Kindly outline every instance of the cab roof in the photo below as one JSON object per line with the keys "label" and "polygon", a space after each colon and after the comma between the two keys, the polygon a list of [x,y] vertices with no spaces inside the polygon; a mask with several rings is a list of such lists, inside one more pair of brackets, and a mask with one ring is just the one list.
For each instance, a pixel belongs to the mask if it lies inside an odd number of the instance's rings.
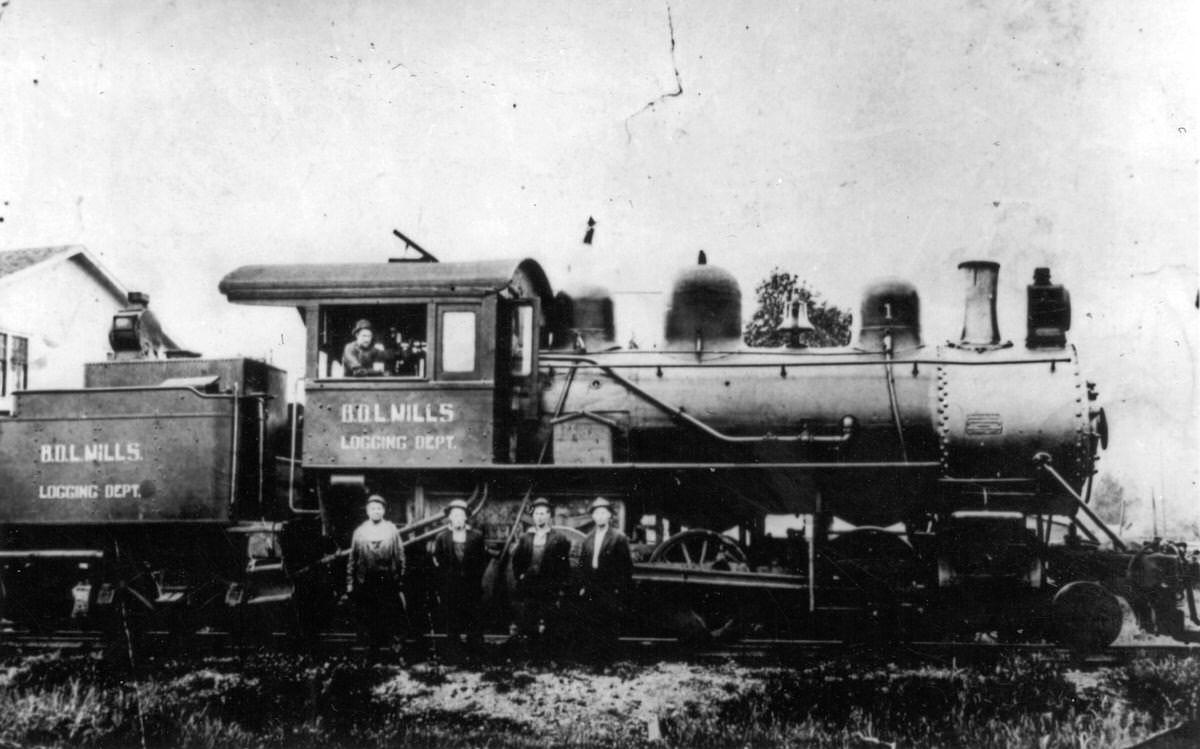
{"label": "cab roof", "polygon": [[251,265],[233,270],[220,281],[219,289],[231,302],[264,305],[297,306],[316,301],[334,300],[399,299],[418,297],[483,297],[510,288],[520,297],[540,297],[545,304],[552,300],[552,291],[544,271],[534,259],[444,263],[440,262],[410,262],[331,264]]}

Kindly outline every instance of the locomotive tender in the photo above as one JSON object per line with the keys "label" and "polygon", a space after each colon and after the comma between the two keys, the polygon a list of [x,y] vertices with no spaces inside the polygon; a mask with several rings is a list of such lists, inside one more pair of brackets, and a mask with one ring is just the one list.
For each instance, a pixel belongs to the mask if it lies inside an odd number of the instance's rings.
{"label": "locomotive tender", "polygon": [[[767,631],[842,636],[871,629],[904,636],[1054,638],[1081,647],[1107,645],[1119,635],[1124,599],[1147,630],[1186,637],[1181,600],[1197,620],[1192,590],[1199,571],[1177,548],[1127,549],[1086,506],[1097,451],[1107,440],[1106,419],[1067,339],[1070,297],[1039,268],[1029,288],[1025,346],[1002,342],[996,323],[996,263],[962,263],[967,299],[961,340],[929,347],[921,337],[919,293],[907,282],[886,279],[865,290],[855,342],[839,349],[802,346],[807,315],[795,304],[785,322],[793,345],[751,349],[742,343],[741,293],[732,275],[701,260],[675,279],[661,348],[640,351],[614,345],[612,300],[601,290],[556,295],[536,261],[245,266],[227,275],[219,287],[231,302],[297,307],[307,330],[303,407],[286,404],[283,372],[256,361],[146,357],[149,312],[136,305],[113,321],[114,360],[89,366],[83,390],[19,392],[14,417],[0,422],[0,519],[4,616],[15,621],[72,614],[87,621],[102,619],[115,606],[193,624],[256,608],[284,607],[314,621],[337,590],[341,557],[367,492],[384,494],[399,508],[416,564],[409,590],[421,591],[420,542],[437,529],[449,500],[468,499],[503,568],[505,547],[533,496],[550,496],[559,508],[558,523],[580,533],[587,503],[599,493],[615,503],[618,521],[642,549],[630,632],[666,627],[689,640]],[[388,355],[371,377],[349,377],[340,355],[357,320],[370,319]],[[774,537],[768,528],[774,516],[802,517],[805,528]]]}

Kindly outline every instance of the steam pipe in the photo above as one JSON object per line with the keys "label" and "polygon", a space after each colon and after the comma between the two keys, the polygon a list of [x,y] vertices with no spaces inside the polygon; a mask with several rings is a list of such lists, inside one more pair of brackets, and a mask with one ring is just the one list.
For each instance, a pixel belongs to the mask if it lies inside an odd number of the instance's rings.
{"label": "steam pipe", "polygon": [[858,420],[849,415],[843,417],[841,423],[842,433],[836,436],[814,435],[805,428],[800,434],[777,436],[773,435],[751,436],[729,435],[719,431],[687,413],[681,409],[673,407],[661,401],[614,371],[612,367],[601,364],[590,358],[578,357],[563,357],[578,363],[583,363],[596,367],[635,395],[677,420],[684,422],[720,441],[737,444],[779,442],[790,442],[840,445],[848,443],[857,431]]}
{"label": "steam pipe", "polygon": [[[439,514],[406,525],[398,529],[401,535],[419,531],[432,525],[438,525],[433,531],[441,531],[441,525],[445,520],[444,516]],[[474,515],[486,503],[488,496],[488,488],[485,481],[482,497],[479,493],[479,485],[477,484],[467,501],[468,505],[467,512],[468,516]],[[405,541],[405,546],[416,542],[420,538]]]}

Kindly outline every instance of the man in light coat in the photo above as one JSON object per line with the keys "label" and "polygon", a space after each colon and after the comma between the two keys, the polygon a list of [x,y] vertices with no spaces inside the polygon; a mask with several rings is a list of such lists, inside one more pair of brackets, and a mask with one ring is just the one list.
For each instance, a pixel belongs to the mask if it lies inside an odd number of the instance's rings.
{"label": "man in light coat", "polygon": [[632,559],[628,541],[624,534],[612,526],[612,504],[606,499],[598,496],[589,507],[594,526],[583,542],[579,562],[581,584],[582,624],[591,634],[584,645],[586,654],[596,657],[604,657],[615,648],[620,627],[632,585]]}
{"label": "man in light coat", "polygon": [[367,519],[353,532],[347,565],[346,593],[354,607],[360,638],[364,640],[369,653],[377,647],[391,646],[399,650],[404,630],[404,612],[402,598],[402,587],[405,568],[405,555],[398,528],[384,517],[387,503],[381,495],[373,494],[367,498],[366,507]]}

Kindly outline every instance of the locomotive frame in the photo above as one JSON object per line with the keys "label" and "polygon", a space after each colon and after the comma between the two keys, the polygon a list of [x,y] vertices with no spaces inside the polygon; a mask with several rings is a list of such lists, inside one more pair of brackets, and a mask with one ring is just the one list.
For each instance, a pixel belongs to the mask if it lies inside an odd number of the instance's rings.
{"label": "locomotive frame", "polygon": [[[125,360],[89,366],[88,384],[80,392],[20,392],[15,417],[0,423],[3,615],[41,614],[97,621],[117,602],[180,625],[244,620],[246,612],[284,609],[309,628],[328,625],[346,543],[366,493],[380,492],[404,507],[406,542],[415,555],[410,602],[425,598],[420,543],[440,527],[441,510],[451,499],[468,499],[497,556],[496,587],[503,589],[505,552],[534,494],[550,497],[561,507],[560,526],[586,528],[585,505],[599,493],[616,502],[618,523],[640,543],[631,631],[669,631],[694,643],[753,632],[920,637],[1053,638],[1078,647],[1105,646],[1118,635],[1124,599],[1145,629],[1186,638],[1181,601],[1199,625],[1192,591],[1200,572],[1178,547],[1129,550],[1088,508],[1095,451],[1107,441],[1107,421],[1069,343],[1070,297],[1040,268],[1030,288],[1026,347],[1001,342],[995,316],[996,264],[962,263],[968,291],[962,339],[933,349],[921,342],[918,292],[905,282],[886,281],[867,288],[855,345],[838,349],[750,349],[741,346],[740,293],[730,274],[702,263],[677,278],[662,350],[634,351],[612,346],[612,303],[601,293],[556,296],[536,261],[247,266],[227,275],[220,288],[233,303],[296,306],[307,327],[304,407],[285,404],[282,372],[256,362],[147,357],[144,344]],[[356,318],[372,316],[390,351],[378,376],[353,378],[340,371],[337,354]],[[136,502],[86,505],[36,502],[45,486],[116,486],[137,486]],[[146,460],[71,460],[71,452],[136,442]],[[805,531],[771,538],[765,518],[805,515]],[[220,405],[207,422],[211,440],[194,439],[195,402]],[[117,315],[125,335],[145,316],[144,305]],[[803,330],[803,310],[793,310],[791,330]],[[174,472],[143,476],[147,462]],[[145,407],[141,423],[119,414]]]}

